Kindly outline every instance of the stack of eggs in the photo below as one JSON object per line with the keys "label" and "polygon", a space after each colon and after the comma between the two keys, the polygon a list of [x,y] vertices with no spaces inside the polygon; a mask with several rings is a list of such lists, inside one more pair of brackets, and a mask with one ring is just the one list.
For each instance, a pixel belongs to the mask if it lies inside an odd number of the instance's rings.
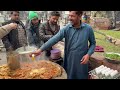
{"label": "stack of eggs", "polygon": [[111,69],[103,65],[99,66],[99,67],[95,69],[95,74],[101,79],[116,79],[117,77],[118,75],[119,77],[119,72],[116,70]]}
{"label": "stack of eggs", "polygon": [[58,49],[53,49],[52,51],[51,49],[51,54],[50,58],[54,60],[56,60],[60,58],[61,58],[61,51]]}

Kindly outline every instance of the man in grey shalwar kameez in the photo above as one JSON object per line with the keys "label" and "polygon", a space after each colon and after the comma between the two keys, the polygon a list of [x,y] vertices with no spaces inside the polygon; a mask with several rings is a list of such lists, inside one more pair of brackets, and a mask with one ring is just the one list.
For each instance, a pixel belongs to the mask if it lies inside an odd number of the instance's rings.
{"label": "man in grey shalwar kameez", "polygon": [[[88,62],[90,57],[94,52],[95,47],[96,43],[94,33],[92,27],[87,24],[81,22],[82,11],[70,11],[69,14],[69,18],[71,22],[71,23],[68,24],[63,28],[54,36],[41,47],[41,48],[31,54],[33,54],[37,55],[41,54],[41,52],[52,46],[64,38],[65,38],[65,43],[64,64],[63,66],[66,71],[68,75],[68,79],[88,79]],[[88,40],[89,42],[89,47],[88,44]]]}

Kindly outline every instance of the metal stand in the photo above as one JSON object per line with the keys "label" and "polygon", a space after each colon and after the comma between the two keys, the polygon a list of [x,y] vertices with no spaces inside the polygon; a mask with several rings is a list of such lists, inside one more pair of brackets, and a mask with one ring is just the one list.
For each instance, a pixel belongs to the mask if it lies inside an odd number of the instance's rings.
{"label": "metal stand", "polygon": [[61,57],[58,59],[54,59],[50,58],[49,60],[58,64],[61,66],[63,66],[63,58]]}

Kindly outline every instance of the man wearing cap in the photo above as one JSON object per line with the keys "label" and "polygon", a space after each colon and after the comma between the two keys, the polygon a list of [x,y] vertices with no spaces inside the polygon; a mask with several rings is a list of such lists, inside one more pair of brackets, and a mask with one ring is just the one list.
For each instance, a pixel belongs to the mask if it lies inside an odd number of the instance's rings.
{"label": "man wearing cap", "polygon": [[38,49],[40,47],[42,43],[41,42],[39,35],[39,31],[40,21],[38,18],[38,16],[37,12],[34,11],[30,11],[29,14],[28,18],[28,22],[26,24],[26,33],[27,31],[28,41],[29,45],[34,46],[36,46]]}
{"label": "man wearing cap", "polygon": [[[57,23],[59,19],[60,15],[61,14],[57,11],[53,11],[50,13],[49,20],[41,24],[39,31],[40,36],[41,40],[45,43],[46,42],[52,37],[56,34],[57,34],[60,28],[60,27]],[[50,52],[52,49],[52,47],[51,47],[47,49],[46,52],[46,56],[49,57],[50,56]]]}
{"label": "man wearing cap", "polygon": [[82,16],[82,22],[87,23],[88,23],[88,15],[87,17],[86,12],[84,12]]}

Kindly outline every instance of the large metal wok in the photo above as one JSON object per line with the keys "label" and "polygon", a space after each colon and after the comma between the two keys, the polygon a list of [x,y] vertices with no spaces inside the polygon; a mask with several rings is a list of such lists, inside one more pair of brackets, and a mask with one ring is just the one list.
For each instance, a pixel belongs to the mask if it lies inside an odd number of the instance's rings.
{"label": "large metal wok", "polygon": [[[26,51],[24,51],[24,47],[18,48],[16,51],[19,53],[20,57],[20,61],[21,63],[26,62],[30,63],[32,62],[35,63],[33,62],[37,63],[37,61],[41,60],[41,55],[36,57],[34,62],[29,55],[29,54],[37,49],[38,48],[27,46],[26,49]],[[61,67],[62,66],[58,65],[62,68],[62,73],[61,76],[54,78],[55,79],[67,79],[67,74],[63,67]],[[52,61],[46,60],[50,62]],[[57,63],[54,64],[56,64],[59,65]],[[42,57],[43,57],[43,56],[42,55]],[[45,60],[45,59],[44,58],[44,60]],[[53,61],[53,63],[54,63],[54,62]]]}

